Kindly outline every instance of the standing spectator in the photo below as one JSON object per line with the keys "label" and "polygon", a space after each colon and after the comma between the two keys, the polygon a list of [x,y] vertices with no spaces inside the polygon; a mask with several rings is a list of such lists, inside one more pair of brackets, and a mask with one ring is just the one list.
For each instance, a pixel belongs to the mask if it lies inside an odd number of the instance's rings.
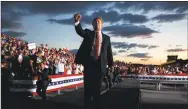
{"label": "standing spectator", "polygon": [[70,62],[67,67],[67,75],[73,74],[72,73],[72,68]]}
{"label": "standing spectator", "polygon": [[62,56],[61,55],[58,63],[58,68],[59,74],[63,74],[64,72],[64,64],[65,62]]}
{"label": "standing spectator", "polygon": [[76,74],[78,72],[77,69],[78,71],[77,66],[74,62],[72,65],[72,74]]}
{"label": "standing spectator", "polygon": [[84,70],[83,64],[82,66],[80,63],[80,74],[83,74]]}

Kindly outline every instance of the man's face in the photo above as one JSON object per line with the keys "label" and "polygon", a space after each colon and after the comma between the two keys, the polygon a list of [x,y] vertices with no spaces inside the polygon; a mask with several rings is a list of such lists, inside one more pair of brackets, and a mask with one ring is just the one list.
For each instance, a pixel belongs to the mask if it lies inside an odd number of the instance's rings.
{"label": "man's face", "polygon": [[26,50],[24,53],[25,56],[28,56],[29,54],[28,50],[27,52]]}
{"label": "man's face", "polygon": [[6,37],[4,33],[1,37],[2,39],[6,39]]}
{"label": "man's face", "polygon": [[21,43],[19,40],[17,43],[20,47]]}
{"label": "man's face", "polygon": [[21,55],[23,55],[23,51],[20,50],[19,53]]}
{"label": "man's face", "polygon": [[56,58],[56,54],[53,54],[52,57],[55,58]]}
{"label": "man's face", "polygon": [[12,50],[15,51],[16,49],[16,47],[14,46],[12,46]]}
{"label": "man's face", "polygon": [[34,49],[32,49],[32,54],[35,54],[36,52],[36,50]]}
{"label": "man's face", "polygon": [[101,31],[102,27],[102,23],[101,19],[95,19],[97,20],[93,21],[93,27],[95,31]]}
{"label": "man's face", "polygon": [[14,51],[10,51],[11,56],[14,56]]}
{"label": "man's face", "polygon": [[48,57],[48,53],[46,51],[44,54],[44,57]]}

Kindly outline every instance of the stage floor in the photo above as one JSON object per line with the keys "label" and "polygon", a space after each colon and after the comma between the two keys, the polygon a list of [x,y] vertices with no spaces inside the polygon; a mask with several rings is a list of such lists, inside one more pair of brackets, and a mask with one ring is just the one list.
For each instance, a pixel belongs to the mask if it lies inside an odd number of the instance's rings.
{"label": "stage floor", "polygon": [[[48,94],[49,98],[48,100],[44,101],[37,97],[33,100],[29,99],[25,99],[21,97],[19,97],[15,95],[9,95],[11,96],[6,98],[9,99],[9,107],[8,109],[56,109],[84,109],[83,104],[84,106],[83,99],[83,88],[79,88],[78,90],[71,90],[63,91],[62,94],[58,95],[55,93]],[[138,103],[139,87],[139,82],[134,80],[127,80],[127,79],[112,88],[112,89],[105,93],[101,95],[101,104],[103,108],[104,109],[137,109],[137,107],[136,103]],[[143,95],[141,101],[141,109],[187,109],[188,107],[188,92],[168,91],[161,91],[149,90],[141,89],[142,95]]]}

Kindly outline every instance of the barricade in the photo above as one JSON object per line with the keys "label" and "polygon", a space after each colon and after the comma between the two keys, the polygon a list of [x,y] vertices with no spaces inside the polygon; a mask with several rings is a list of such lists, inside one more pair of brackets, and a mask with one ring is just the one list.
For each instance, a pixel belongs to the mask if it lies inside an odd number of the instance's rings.
{"label": "barricade", "polygon": [[[49,85],[47,89],[47,93],[57,91],[59,94],[61,89],[62,90],[68,88],[76,88],[83,85],[83,75],[81,74],[74,74],[72,75],[51,75],[48,77],[52,79],[52,81]],[[17,92],[28,93],[33,97],[37,96],[36,89],[37,88],[36,84],[37,80],[37,76],[35,76],[33,80],[13,80],[12,85],[12,87],[10,89],[11,92]]]}
{"label": "barricade", "polygon": [[188,82],[188,74],[176,75],[140,75],[130,74],[125,76],[124,77],[126,78],[138,80],[142,83],[142,82],[147,83],[156,83],[157,87],[156,86],[157,90],[160,90],[161,89],[161,85],[164,84],[174,84],[176,89],[176,84],[181,84],[185,85],[186,89],[187,88]]}

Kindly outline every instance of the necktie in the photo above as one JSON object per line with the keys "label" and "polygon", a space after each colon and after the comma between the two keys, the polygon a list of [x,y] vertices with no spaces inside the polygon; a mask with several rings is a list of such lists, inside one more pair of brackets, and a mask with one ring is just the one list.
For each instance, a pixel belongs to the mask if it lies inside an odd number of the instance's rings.
{"label": "necktie", "polygon": [[100,37],[99,32],[96,32],[95,46],[95,55],[96,61],[98,59],[99,55],[100,41]]}

